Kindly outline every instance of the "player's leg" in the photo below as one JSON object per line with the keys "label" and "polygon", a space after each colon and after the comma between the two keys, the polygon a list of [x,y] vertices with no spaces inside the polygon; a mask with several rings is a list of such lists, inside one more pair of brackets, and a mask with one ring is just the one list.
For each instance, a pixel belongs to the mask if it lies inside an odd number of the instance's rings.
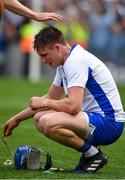
{"label": "player's leg", "polygon": [[[121,135],[123,131],[124,125],[124,123],[122,122],[117,122],[111,117],[103,116],[97,113],[95,113],[89,112],[91,113],[87,113],[89,121],[89,127],[93,127],[93,129],[90,134],[88,133],[87,141],[88,139],[92,144],[97,145],[108,145],[114,143]],[[87,154],[91,149],[87,152],[85,153],[86,157],[84,159],[83,155],[82,157],[79,164],[76,168],[75,170],[77,171],[78,170],[79,172],[79,169],[86,170],[91,173],[96,171],[102,167],[107,163],[107,157],[100,151],[96,154],[92,156],[87,157]]]}
{"label": "player's leg", "polygon": [[39,125],[39,121],[42,116],[46,114],[56,112],[52,110],[47,110],[45,111],[40,111],[36,113],[35,113],[34,117],[35,123],[35,125],[39,132],[40,131],[41,133],[41,129]]}
{"label": "player's leg", "polygon": [[[80,113],[75,116],[73,116],[69,114],[61,112],[55,112],[51,113],[44,112],[42,113],[40,118],[37,116],[39,118],[38,125],[39,131],[40,131],[48,137],[64,145],[72,147],[77,150],[83,153],[84,154],[80,160],[80,164],[76,167],[75,171],[79,172],[79,170],[83,172],[94,172],[102,167],[107,161],[106,157],[105,157],[101,151],[100,153],[96,147],[95,147],[90,143],[85,140],[86,136],[92,131],[89,132],[89,125],[88,120],[85,113]],[[93,165],[97,166],[92,169],[91,165]],[[94,164],[92,163],[96,160],[98,160]],[[85,155],[86,157],[83,156]]]}
{"label": "player's leg", "polygon": [[[69,119],[71,117],[69,116],[74,117],[65,113],[60,113],[50,110],[46,110],[48,111],[41,111],[36,113],[34,117],[35,121],[35,124],[38,130],[50,138],[63,144],[69,146],[73,147],[73,149],[75,145],[76,146],[75,148],[79,148],[83,142],[83,128],[80,127],[78,131],[79,131],[79,135],[78,136],[76,131],[76,133],[72,132],[75,131],[76,127],[78,126],[75,120],[75,118],[73,118],[74,120],[73,126],[68,120],[65,120],[64,114],[65,114],[67,119]],[[85,116],[81,113],[80,115],[75,116],[77,119],[77,121],[83,121],[83,116]],[[70,141],[69,143],[69,139],[71,139],[71,143]],[[76,142],[76,145],[75,144],[74,146],[74,142]],[[64,133],[65,139],[63,136]],[[60,116],[62,117],[64,118],[60,118]],[[80,145],[79,146],[80,141],[81,143]],[[81,136],[82,138],[78,137]],[[78,141],[78,146],[77,144]],[[62,124],[61,122],[62,120]],[[70,143],[70,145],[68,144]]]}

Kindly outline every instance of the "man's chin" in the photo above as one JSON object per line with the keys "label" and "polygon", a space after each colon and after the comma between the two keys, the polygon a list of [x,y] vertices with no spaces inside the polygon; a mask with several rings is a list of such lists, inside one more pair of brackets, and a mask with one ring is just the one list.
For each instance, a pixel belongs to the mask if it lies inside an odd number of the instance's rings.
{"label": "man's chin", "polygon": [[57,68],[57,66],[52,64],[48,66],[52,68]]}

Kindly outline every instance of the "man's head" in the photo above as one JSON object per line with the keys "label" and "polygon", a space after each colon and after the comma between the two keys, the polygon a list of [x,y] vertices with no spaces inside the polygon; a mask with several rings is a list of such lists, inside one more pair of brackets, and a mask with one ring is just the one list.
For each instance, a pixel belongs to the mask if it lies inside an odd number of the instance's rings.
{"label": "man's head", "polygon": [[51,26],[47,26],[49,27],[46,27],[43,29],[37,34],[36,34],[34,42],[34,49],[38,50],[40,48],[49,45],[47,46],[52,46],[56,43],[59,43],[63,45],[66,45],[66,42],[63,35],[61,31],[60,31],[56,28]]}
{"label": "man's head", "polygon": [[64,63],[65,60],[67,55],[67,43],[61,31],[54,27],[50,26],[48,27],[46,27],[39,32],[39,33],[35,35],[34,44],[34,48],[37,52],[38,54],[41,58],[43,62],[47,64],[53,68],[55,68]]}

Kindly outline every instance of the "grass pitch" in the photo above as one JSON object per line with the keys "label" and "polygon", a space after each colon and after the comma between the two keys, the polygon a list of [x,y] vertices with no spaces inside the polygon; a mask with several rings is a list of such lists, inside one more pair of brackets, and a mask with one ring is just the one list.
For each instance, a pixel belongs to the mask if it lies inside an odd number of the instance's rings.
{"label": "grass pitch", "polygon": [[[14,166],[7,167],[3,164],[6,159],[12,159],[11,155],[8,151],[0,138],[0,179],[125,179],[125,131],[119,140],[115,143],[111,145],[102,147],[102,150],[108,155],[109,159],[108,165],[101,169],[96,174],[88,175],[78,175],[71,173],[65,172],[55,172],[51,174],[43,174],[41,170],[16,170]],[[56,143],[49,139],[45,137],[36,130],[34,125],[33,118],[22,123],[14,130],[12,135],[6,138],[6,140],[10,147],[13,152],[15,153],[16,147],[24,145],[31,145],[35,147],[41,148],[49,152],[52,156],[53,166],[67,169],[71,169],[78,163],[79,159],[79,153],[71,149],[57,143]],[[46,93],[48,88],[51,83],[50,81],[44,81],[37,84],[33,84],[25,80],[13,79],[2,79],[1,77],[0,82],[0,137],[2,137],[2,131],[3,125],[9,118],[22,110],[28,106],[28,102],[31,97],[35,95],[38,96],[42,95]],[[124,107],[125,107],[125,86],[119,86],[119,89]]]}

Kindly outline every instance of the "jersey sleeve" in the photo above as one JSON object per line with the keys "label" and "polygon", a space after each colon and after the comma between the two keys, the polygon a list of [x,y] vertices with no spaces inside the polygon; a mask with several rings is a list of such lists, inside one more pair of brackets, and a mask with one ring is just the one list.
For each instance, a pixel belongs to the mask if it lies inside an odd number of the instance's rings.
{"label": "jersey sleeve", "polygon": [[62,81],[62,80],[59,70],[59,66],[56,71],[56,74],[54,79],[53,82],[54,85],[61,87],[63,86]]}
{"label": "jersey sleeve", "polygon": [[[70,62],[67,66],[65,70],[67,79],[67,88],[74,87],[72,86],[77,86],[85,88],[88,78],[89,68],[87,65],[80,61],[80,62],[76,59],[74,59],[74,60]],[[75,63],[72,62],[75,61]]]}

